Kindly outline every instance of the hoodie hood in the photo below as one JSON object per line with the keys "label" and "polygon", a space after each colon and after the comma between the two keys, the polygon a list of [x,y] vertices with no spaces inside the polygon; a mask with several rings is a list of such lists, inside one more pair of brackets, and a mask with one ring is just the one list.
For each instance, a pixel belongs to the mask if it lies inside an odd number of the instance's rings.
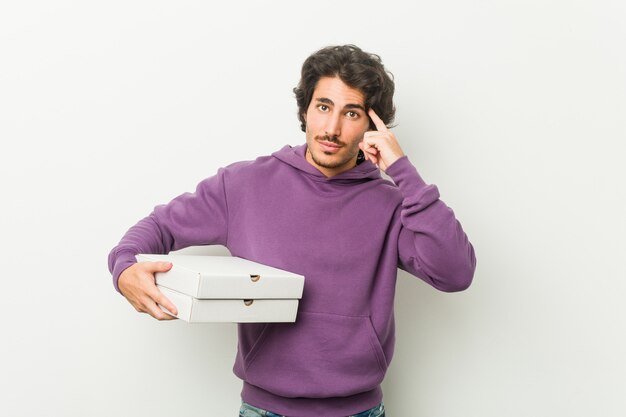
{"label": "hoodie hood", "polygon": [[364,161],[351,169],[341,173],[332,177],[327,177],[313,165],[306,160],[307,145],[303,144],[294,147],[287,145],[272,154],[272,156],[285,163],[305,173],[313,179],[319,181],[327,182],[344,183],[361,182],[365,180],[381,179],[381,175],[378,167],[368,160]]}

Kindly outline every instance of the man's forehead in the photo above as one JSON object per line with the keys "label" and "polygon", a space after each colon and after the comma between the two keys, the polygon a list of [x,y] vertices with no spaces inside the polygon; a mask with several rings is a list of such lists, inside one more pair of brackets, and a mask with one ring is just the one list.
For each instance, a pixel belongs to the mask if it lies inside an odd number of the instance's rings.
{"label": "man's forehead", "polygon": [[313,100],[318,101],[322,101],[342,107],[347,105],[354,106],[364,107],[365,103],[365,98],[363,93],[359,90],[351,87],[346,84],[338,77],[322,77],[318,82],[313,93]]}

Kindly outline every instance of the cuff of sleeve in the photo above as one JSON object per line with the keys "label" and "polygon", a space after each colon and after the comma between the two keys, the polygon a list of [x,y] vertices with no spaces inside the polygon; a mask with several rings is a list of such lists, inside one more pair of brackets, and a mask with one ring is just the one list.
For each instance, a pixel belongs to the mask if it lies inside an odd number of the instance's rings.
{"label": "cuff of sleeve", "polygon": [[440,198],[438,188],[434,185],[426,184],[409,160],[407,156],[403,156],[388,167],[386,172],[398,187],[403,197],[403,206],[405,210],[404,214],[409,214],[421,211]]}
{"label": "cuff of sleeve", "polygon": [[400,158],[387,168],[386,174],[389,175],[405,197],[412,195],[418,190],[427,187],[426,183],[419,174],[406,155]]}
{"label": "cuff of sleeve", "polygon": [[121,294],[118,283],[119,277],[123,271],[137,262],[134,254],[130,252],[123,252],[116,254],[115,262],[112,271],[113,284],[116,290]]}

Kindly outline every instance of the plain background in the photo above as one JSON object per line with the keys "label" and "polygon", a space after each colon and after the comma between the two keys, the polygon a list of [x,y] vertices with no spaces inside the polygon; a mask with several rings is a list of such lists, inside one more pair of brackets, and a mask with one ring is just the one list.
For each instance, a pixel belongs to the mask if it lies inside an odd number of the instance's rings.
{"label": "plain background", "polygon": [[441,417],[626,416],[625,257],[626,57],[624,51],[626,8],[623,1],[534,0],[299,2],[116,1],[94,2],[60,0],[5,2],[0,7],[0,74],[2,321],[0,352],[0,414],[7,416],[234,416],[238,409],[240,382],[231,372],[236,343],[235,324],[161,323],[139,314],[114,291],[106,264],[107,254],[130,225],[228,163],[268,154],[287,144],[303,144],[292,93],[303,59],[325,45],[353,43],[380,56],[397,81],[397,138],[426,181],[439,185],[443,200],[453,208],[477,250],[478,266],[472,288],[457,294],[442,294],[412,276],[399,274],[396,309],[398,332],[396,354],[384,384],[388,415]]}

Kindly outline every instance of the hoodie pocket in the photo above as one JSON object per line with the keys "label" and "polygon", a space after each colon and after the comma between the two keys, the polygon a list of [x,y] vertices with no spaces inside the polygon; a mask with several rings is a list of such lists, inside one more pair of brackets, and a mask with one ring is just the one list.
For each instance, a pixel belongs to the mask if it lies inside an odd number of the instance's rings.
{"label": "hoodie pocket", "polygon": [[387,368],[387,364],[383,350],[369,318],[362,316],[346,316],[324,313],[299,312],[296,323],[291,324],[283,323],[271,325],[265,328],[259,339],[244,360],[245,377],[246,381],[272,393],[286,397],[304,397],[315,398],[347,396],[371,390],[381,383]]}

